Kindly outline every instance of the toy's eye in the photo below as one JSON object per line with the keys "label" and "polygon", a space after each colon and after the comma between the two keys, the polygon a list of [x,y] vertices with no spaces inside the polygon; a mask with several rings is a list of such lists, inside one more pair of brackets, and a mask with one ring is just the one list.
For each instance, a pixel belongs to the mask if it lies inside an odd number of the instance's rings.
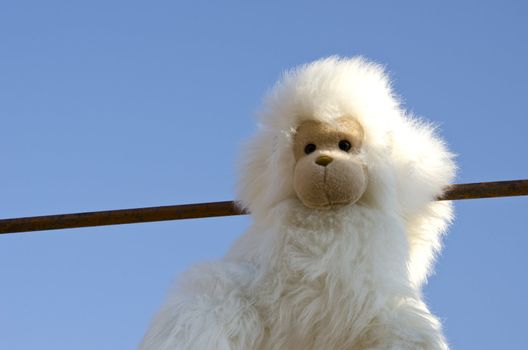
{"label": "toy's eye", "polygon": [[347,140],[340,140],[338,144],[339,148],[344,151],[347,152],[351,149],[351,143]]}
{"label": "toy's eye", "polygon": [[309,154],[315,151],[317,147],[316,146],[315,144],[309,143],[311,144],[307,144],[304,149],[305,154]]}

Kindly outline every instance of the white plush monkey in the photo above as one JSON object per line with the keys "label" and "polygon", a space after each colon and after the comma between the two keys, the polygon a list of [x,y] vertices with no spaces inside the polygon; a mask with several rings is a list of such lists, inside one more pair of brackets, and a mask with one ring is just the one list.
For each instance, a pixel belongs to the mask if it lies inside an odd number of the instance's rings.
{"label": "white plush monkey", "polygon": [[304,350],[329,349],[338,350],[371,350],[448,349],[439,321],[428,310],[421,297],[421,287],[430,272],[435,255],[440,249],[442,235],[451,219],[450,202],[434,200],[453,179],[455,166],[451,155],[429,125],[408,115],[401,107],[382,68],[361,58],[344,59],[331,56],[286,72],[270,93],[261,112],[259,129],[248,145],[243,160],[239,190],[239,202],[252,213],[253,224],[236,243],[223,261],[196,266],[182,277],[175,294],[171,296],[153,321],[140,347],[144,350],[207,349]]}

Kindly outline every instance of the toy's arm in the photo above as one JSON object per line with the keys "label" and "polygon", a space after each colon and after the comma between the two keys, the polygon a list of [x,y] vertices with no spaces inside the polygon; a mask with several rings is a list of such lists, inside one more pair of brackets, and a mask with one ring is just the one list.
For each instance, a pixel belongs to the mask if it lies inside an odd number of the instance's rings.
{"label": "toy's arm", "polygon": [[175,292],[169,299],[152,322],[138,350],[180,350],[213,349],[238,350],[255,349],[261,341],[263,334],[263,329],[258,312],[254,307],[251,299],[247,298],[243,292],[243,286],[254,276],[254,272],[247,266],[233,263],[209,263],[195,266],[185,273],[182,277]]}
{"label": "toy's arm", "polygon": [[372,350],[448,350],[448,346],[445,339],[442,334],[441,324],[436,317],[431,314],[423,302],[410,298],[402,300],[394,305],[382,311],[373,321],[361,345],[361,349]]}

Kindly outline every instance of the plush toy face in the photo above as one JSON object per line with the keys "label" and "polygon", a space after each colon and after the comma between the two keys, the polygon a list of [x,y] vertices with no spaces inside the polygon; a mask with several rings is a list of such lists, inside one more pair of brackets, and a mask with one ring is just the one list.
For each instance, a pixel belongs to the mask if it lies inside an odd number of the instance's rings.
{"label": "plush toy face", "polygon": [[295,193],[302,203],[308,207],[322,209],[356,202],[360,199],[367,187],[367,170],[359,155],[361,150],[364,136],[363,128],[356,120],[350,117],[340,117],[331,124],[312,120],[305,121],[297,127],[293,142],[293,149],[296,161],[293,182]]}

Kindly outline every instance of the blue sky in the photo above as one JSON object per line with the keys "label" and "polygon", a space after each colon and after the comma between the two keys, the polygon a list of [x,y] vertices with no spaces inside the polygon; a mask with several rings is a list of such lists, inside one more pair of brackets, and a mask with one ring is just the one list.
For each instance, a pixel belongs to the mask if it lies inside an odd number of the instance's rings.
{"label": "blue sky", "polygon": [[[528,178],[526,101],[528,81],[528,5],[521,1],[445,1],[441,2],[405,1],[268,1],[264,2],[234,1],[19,1],[4,1],[0,8],[0,218],[233,199],[238,152],[255,127],[254,114],[263,96],[284,69],[328,55],[362,55],[386,65],[407,108],[441,125],[439,130],[457,156],[460,169],[458,183]],[[247,217],[221,218],[5,235],[0,238],[0,349],[134,349],[174,278],[194,262],[221,258],[231,243],[250,224]],[[448,235],[434,275],[424,291],[430,307],[443,321],[447,336],[454,349],[523,349],[528,310],[527,197],[462,201],[456,203],[457,218]]]}

